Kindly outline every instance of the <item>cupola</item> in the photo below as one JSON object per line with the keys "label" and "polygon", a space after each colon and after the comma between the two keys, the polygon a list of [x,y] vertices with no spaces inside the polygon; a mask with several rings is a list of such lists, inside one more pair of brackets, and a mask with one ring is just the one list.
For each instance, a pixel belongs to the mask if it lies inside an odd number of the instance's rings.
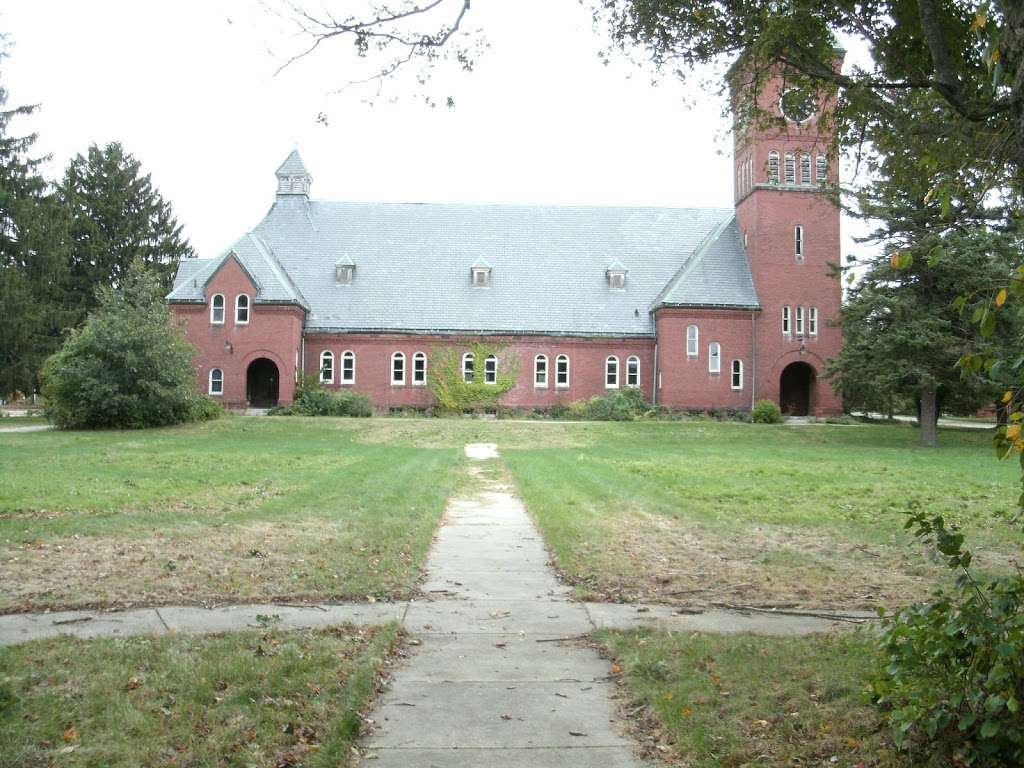
{"label": "cupola", "polygon": [[301,195],[308,198],[312,180],[311,176],[305,167],[297,149],[294,148],[276,172],[278,184],[277,189],[277,195]]}

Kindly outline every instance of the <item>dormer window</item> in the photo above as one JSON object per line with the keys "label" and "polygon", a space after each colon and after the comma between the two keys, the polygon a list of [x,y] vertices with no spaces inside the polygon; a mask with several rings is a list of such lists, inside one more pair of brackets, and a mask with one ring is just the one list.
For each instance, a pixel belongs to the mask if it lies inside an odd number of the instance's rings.
{"label": "dormer window", "polygon": [[347,256],[335,264],[335,276],[336,284],[341,285],[348,285],[352,284],[354,280],[355,266],[354,262]]}
{"label": "dormer window", "polygon": [[476,261],[470,268],[471,285],[475,288],[488,288],[491,284],[491,265],[485,260],[481,258]]}
{"label": "dormer window", "polygon": [[620,262],[616,261],[610,265],[606,271],[606,278],[609,289],[614,290],[625,290],[625,283],[628,270]]}

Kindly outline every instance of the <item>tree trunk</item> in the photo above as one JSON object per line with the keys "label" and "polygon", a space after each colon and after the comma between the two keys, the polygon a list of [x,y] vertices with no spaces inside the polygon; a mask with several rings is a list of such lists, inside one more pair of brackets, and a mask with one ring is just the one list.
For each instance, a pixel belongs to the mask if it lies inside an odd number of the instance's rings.
{"label": "tree trunk", "polygon": [[921,443],[923,447],[937,447],[937,430],[938,410],[936,386],[932,383],[921,385],[919,420]]}

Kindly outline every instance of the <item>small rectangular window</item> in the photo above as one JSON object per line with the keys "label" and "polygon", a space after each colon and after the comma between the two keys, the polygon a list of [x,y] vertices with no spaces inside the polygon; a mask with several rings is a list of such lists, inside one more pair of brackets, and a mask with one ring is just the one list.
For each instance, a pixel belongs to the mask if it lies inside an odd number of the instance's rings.
{"label": "small rectangular window", "polygon": [[698,355],[699,333],[697,325],[691,325],[687,327],[687,332],[686,353],[688,357],[695,357]]}
{"label": "small rectangular window", "polygon": [[782,331],[784,335],[789,335],[791,332],[791,308],[788,306],[782,306]]}
{"label": "small rectangular window", "polygon": [[734,390],[741,390],[743,387],[743,368],[741,360],[732,360],[731,381],[731,388]]}
{"label": "small rectangular window", "polygon": [[472,283],[473,287],[480,288],[489,287],[490,283],[490,276],[491,272],[490,268],[480,267],[475,267],[471,270]]}
{"label": "small rectangular window", "polygon": [[797,306],[795,310],[795,316],[796,336],[802,336],[804,332],[804,308],[801,306]]}
{"label": "small rectangular window", "polygon": [[711,342],[709,346],[709,360],[708,367],[709,373],[717,374],[720,373],[720,344],[716,342]]}
{"label": "small rectangular window", "polygon": [[535,358],[534,377],[534,385],[538,388],[547,388],[548,384],[547,357],[543,355],[540,355]]}
{"label": "small rectangular window", "polygon": [[802,261],[804,258],[804,233],[802,225],[797,225],[794,229],[794,247],[795,257],[798,261]]}
{"label": "small rectangular window", "polygon": [[810,307],[808,311],[808,331],[810,336],[816,336],[818,331],[818,311],[816,307]]}

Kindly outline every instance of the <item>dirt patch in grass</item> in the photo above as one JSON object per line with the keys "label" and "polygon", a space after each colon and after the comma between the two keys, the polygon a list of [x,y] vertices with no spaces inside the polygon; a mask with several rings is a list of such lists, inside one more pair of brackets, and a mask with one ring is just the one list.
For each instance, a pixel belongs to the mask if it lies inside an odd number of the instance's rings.
{"label": "dirt patch in grass", "polygon": [[387,599],[407,596],[416,571],[413,554],[406,550],[391,552],[394,548],[357,539],[345,524],[318,520],[267,522],[156,532],[145,538],[66,535],[18,544],[0,544],[0,614],[42,609],[267,601],[286,599],[328,601],[373,598]]}
{"label": "dirt patch in grass", "polygon": [[366,714],[401,648],[401,635],[394,625],[380,627],[339,626],[325,629],[287,632],[274,629],[196,637],[57,639],[0,648],[0,768],[103,766],[131,768],[138,766],[349,766],[357,754],[354,742],[364,728]]}
{"label": "dirt patch in grass", "polygon": [[[703,607],[719,603],[801,608],[872,609],[880,605],[890,608],[923,598],[950,578],[947,571],[923,549],[910,547],[905,536],[895,534],[892,545],[861,545],[828,529],[805,529],[775,526],[754,526],[722,532],[711,527],[637,512],[608,519],[608,537],[579,545],[579,560],[566,569],[567,581],[576,584],[586,599],[651,601]],[[990,552],[976,552],[976,567],[1006,568],[1009,557]]]}

